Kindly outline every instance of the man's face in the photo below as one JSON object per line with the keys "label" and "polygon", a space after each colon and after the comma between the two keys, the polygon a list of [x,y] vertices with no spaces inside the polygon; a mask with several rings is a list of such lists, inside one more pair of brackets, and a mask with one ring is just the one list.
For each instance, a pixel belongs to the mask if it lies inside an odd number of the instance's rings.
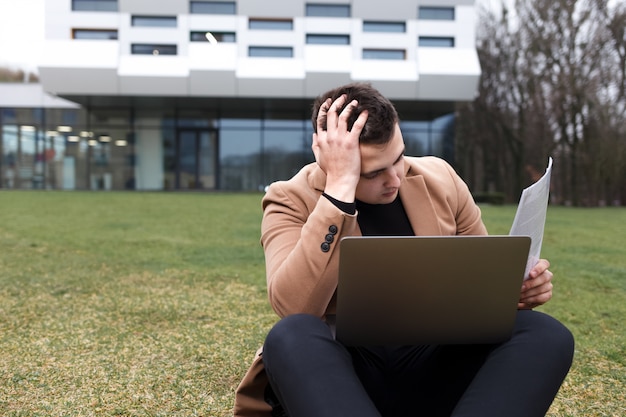
{"label": "man's face", "polygon": [[398,124],[397,123],[392,139],[388,143],[381,145],[360,145],[361,159],[361,176],[356,189],[356,198],[361,201],[370,204],[387,204],[393,202],[397,196],[400,184],[404,178],[405,171],[403,158],[405,149],[403,138]]}

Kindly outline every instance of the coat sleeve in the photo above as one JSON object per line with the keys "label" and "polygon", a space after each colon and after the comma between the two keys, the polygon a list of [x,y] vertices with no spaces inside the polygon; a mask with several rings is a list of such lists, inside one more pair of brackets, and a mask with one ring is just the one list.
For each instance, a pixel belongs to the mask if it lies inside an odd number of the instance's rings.
{"label": "coat sleeve", "polygon": [[308,189],[297,189],[299,185],[289,182],[279,182],[271,185],[263,201],[264,214],[262,223],[261,240],[265,255],[267,284],[270,303],[275,312],[282,317],[292,314],[305,313],[322,317],[326,311],[336,290],[338,277],[338,243],[343,236],[356,234],[358,230],[356,215],[346,214],[316,191]]}

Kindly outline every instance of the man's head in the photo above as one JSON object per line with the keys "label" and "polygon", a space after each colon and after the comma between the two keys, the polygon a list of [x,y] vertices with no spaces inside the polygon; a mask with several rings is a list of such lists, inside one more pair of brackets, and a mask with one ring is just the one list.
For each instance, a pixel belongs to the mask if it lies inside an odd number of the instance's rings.
{"label": "man's head", "polygon": [[[393,202],[398,196],[399,188],[405,176],[404,161],[404,143],[400,129],[397,112],[391,102],[369,84],[361,83],[353,83],[331,90],[321,95],[315,100],[313,108],[313,125],[314,129],[313,146],[317,162],[323,170],[327,169],[324,156],[319,145],[316,145],[316,138],[323,137],[328,139],[327,112],[347,113],[347,120],[337,122],[341,118],[332,118],[338,126],[331,126],[331,142],[338,139],[337,134],[340,129],[345,134],[345,128],[349,133],[343,140],[349,140],[354,146],[357,138],[350,134],[357,120],[364,125],[359,134],[358,147],[360,163],[359,179],[353,194],[357,200],[371,204],[385,204]],[[348,162],[354,160],[349,153],[345,153],[346,148],[335,147]],[[345,171],[342,175],[347,175],[352,182],[354,171]],[[348,105],[352,106],[356,102],[356,107],[345,110]],[[328,159],[337,161],[337,157],[334,155]],[[334,171],[335,175],[342,169]],[[323,132],[317,131],[318,126]],[[321,143],[328,144],[324,139]],[[340,166],[345,169],[346,164]]]}
{"label": "man's head", "polygon": [[[352,83],[331,90],[317,97],[313,103],[312,116],[312,121],[314,132],[317,132],[317,119],[320,107],[329,97],[333,103],[336,99],[345,94],[347,98],[345,102],[347,106],[352,100],[357,100],[358,104],[356,108],[351,114],[348,121],[348,129],[352,129],[353,124],[363,110],[368,110],[368,119],[359,137],[359,142],[366,145],[385,144],[393,137],[398,121],[398,115],[392,103],[377,90],[367,83]],[[326,127],[326,119],[322,120],[322,126]],[[337,110],[339,114],[346,105]]]}

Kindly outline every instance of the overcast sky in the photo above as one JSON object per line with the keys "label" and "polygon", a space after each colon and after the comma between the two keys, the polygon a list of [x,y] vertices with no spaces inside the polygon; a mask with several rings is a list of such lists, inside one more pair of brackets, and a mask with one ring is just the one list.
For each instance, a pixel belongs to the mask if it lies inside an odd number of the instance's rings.
{"label": "overcast sky", "polygon": [[0,66],[8,67],[16,69],[20,68],[35,72],[38,58],[41,52],[44,30],[44,0],[0,0]]}

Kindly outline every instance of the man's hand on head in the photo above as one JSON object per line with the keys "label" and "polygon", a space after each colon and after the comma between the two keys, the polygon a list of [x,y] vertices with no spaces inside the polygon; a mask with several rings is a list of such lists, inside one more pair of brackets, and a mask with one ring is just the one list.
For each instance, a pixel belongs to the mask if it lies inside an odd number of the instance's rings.
{"label": "man's hand on head", "polygon": [[339,200],[349,202],[354,201],[356,187],[360,179],[361,161],[359,143],[359,136],[366,123],[368,115],[367,111],[361,112],[349,131],[348,120],[358,104],[356,99],[349,103],[339,112],[347,99],[346,95],[342,95],[333,102],[329,97],[320,107],[317,118],[317,131],[313,136],[312,148],[317,162],[327,176],[325,192],[329,195]]}

